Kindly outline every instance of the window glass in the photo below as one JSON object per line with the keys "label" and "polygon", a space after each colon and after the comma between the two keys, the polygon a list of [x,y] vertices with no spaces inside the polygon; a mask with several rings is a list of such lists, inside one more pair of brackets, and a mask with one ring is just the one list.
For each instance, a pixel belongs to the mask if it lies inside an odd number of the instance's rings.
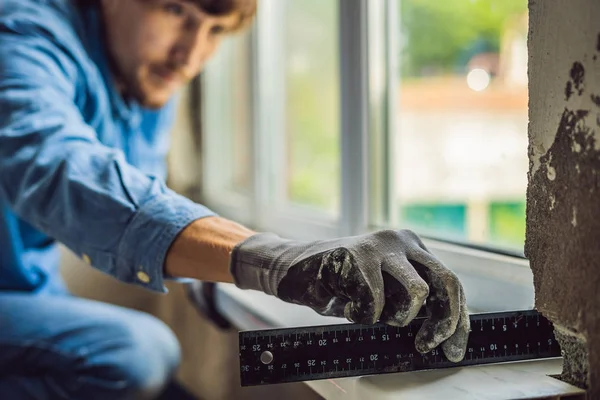
{"label": "window glass", "polygon": [[208,170],[206,175],[208,187],[213,190],[239,193],[247,196],[251,194],[253,185],[252,140],[252,125],[251,88],[252,80],[250,68],[250,33],[245,33],[225,40],[213,59],[207,64],[203,78],[204,91],[203,104],[204,109],[203,118],[206,151],[204,153],[207,162],[204,163]]}
{"label": "window glass", "polygon": [[395,205],[400,224],[423,234],[460,241],[503,247],[520,251],[523,246],[525,231],[525,197],[528,167],[527,148],[527,0],[399,0],[399,52],[398,102],[395,106],[397,126],[394,131]]}
{"label": "window glass", "polygon": [[339,212],[340,173],[339,78],[338,26],[337,19],[338,6],[336,1],[328,0],[276,0],[285,2],[284,20],[281,26],[284,34],[285,92],[285,123],[287,147],[285,172],[282,176],[287,200],[293,203],[316,208],[336,214]]}

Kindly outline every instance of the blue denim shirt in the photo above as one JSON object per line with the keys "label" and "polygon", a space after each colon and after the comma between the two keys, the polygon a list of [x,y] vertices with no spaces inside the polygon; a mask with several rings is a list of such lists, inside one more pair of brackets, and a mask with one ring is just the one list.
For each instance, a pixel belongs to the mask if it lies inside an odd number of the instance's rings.
{"label": "blue denim shirt", "polygon": [[168,135],[173,115],[174,101],[159,110],[147,110],[120,97],[112,83],[104,50],[98,11],[91,6],[80,10],[72,0],[2,0],[0,11],[0,290],[43,291],[60,289],[62,285],[58,270],[59,258],[56,240],[61,242],[94,267],[125,282],[138,284],[152,290],[164,292],[163,267],[167,250],[178,233],[193,220],[215,214],[209,210],[171,191],[164,184]]}

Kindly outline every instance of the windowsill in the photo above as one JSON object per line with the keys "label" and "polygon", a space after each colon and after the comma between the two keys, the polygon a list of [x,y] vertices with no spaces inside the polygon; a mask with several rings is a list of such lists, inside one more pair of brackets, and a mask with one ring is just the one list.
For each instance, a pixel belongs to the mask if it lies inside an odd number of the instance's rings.
{"label": "windowsill", "polygon": [[562,364],[561,359],[550,359],[524,362],[465,367],[437,370],[402,373],[306,382],[313,390],[326,399],[364,399],[383,400],[400,398],[405,399],[437,400],[441,399],[448,400],[483,399],[490,400],[547,398],[585,393],[580,389],[549,376],[560,372]]}

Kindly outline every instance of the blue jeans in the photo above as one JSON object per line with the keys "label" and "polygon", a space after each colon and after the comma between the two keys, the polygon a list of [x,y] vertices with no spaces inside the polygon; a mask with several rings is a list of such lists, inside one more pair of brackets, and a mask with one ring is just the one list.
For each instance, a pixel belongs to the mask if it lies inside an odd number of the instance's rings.
{"label": "blue jeans", "polygon": [[167,326],[153,316],[127,309],[65,295],[41,295],[0,291],[0,399],[15,400],[86,399],[151,399],[158,395],[173,374],[180,360],[180,350],[177,340]]}

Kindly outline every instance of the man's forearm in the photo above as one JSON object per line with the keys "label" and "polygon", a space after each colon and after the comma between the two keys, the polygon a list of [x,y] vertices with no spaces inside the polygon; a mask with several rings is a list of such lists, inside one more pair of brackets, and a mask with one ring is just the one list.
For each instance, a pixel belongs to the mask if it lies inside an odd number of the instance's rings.
{"label": "man's forearm", "polygon": [[194,221],[179,234],[168,251],[165,263],[165,271],[168,275],[179,278],[192,278],[205,281],[232,283],[233,279],[229,270],[230,253],[234,246],[254,234],[255,232],[235,222],[219,217],[208,217]]}

